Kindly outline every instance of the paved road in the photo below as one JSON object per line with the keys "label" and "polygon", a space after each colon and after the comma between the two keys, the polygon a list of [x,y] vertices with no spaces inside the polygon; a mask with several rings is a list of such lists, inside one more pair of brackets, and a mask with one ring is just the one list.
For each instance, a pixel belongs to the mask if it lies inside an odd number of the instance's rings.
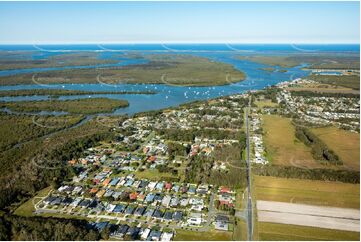
{"label": "paved road", "polygon": [[251,176],[250,155],[250,147],[249,126],[249,114],[251,99],[249,99],[248,109],[247,107],[246,110],[246,134],[247,140],[246,145],[247,143],[246,152],[247,172],[247,188],[248,192],[247,205],[247,215],[248,239],[250,242],[253,238],[253,220],[252,216],[253,214],[252,205],[251,184]]}

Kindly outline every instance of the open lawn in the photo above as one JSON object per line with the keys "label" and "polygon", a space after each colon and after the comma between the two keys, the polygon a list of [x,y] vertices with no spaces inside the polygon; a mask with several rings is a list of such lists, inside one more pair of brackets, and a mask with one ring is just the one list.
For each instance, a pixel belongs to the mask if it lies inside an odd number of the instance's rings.
{"label": "open lawn", "polygon": [[167,180],[167,178],[176,178],[176,176],[175,176],[170,173],[164,172],[165,173],[161,173],[157,170],[159,169],[147,169],[143,171],[137,171],[134,173],[136,177],[136,178],[141,179],[148,179],[153,181],[157,181],[160,179]]}
{"label": "open lawn", "polygon": [[310,130],[316,135],[332,150],[339,156],[343,163],[346,168],[356,170],[360,170],[360,134],[356,133],[329,126],[331,127],[318,128],[314,128]]}
{"label": "open lawn", "polygon": [[317,163],[312,156],[311,149],[305,145],[295,137],[295,127],[291,124],[291,119],[283,117],[276,115],[263,115],[263,120],[264,140],[267,156],[273,164],[278,165],[283,165],[303,167],[312,168],[318,167],[322,167],[321,164]]}
{"label": "open lawn", "polygon": [[258,105],[256,106],[260,108],[269,107],[277,107],[278,105],[279,104],[275,103],[268,99],[264,99],[266,100],[255,101],[255,104]]}
{"label": "open lawn", "polygon": [[174,238],[175,241],[227,241],[232,240],[232,233],[230,232],[225,232],[213,230],[206,232],[202,232],[183,230],[178,230],[176,231],[176,235]]}
{"label": "open lawn", "polygon": [[35,197],[32,198],[28,200],[20,206],[15,210],[14,214],[21,216],[33,216],[33,212],[35,211],[34,205],[42,199],[42,197],[44,197],[48,194],[51,189],[50,185],[49,187],[43,189],[38,192]]}
{"label": "open lawn", "polygon": [[247,239],[247,225],[245,221],[238,219],[237,220],[237,225],[235,227],[233,234],[233,240],[238,241],[246,241]]}
{"label": "open lawn", "polygon": [[359,209],[360,205],[360,188],[359,184],[354,184],[335,182],[316,181],[296,179],[290,179],[273,177],[255,176],[255,181],[254,183],[256,196],[257,200],[275,201],[282,202],[298,203],[315,205],[319,205],[348,208],[355,208]]}
{"label": "open lawn", "polygon": [[318,228],[302,226],[294,225],[290,225],[271,223],[262,222],[258,223],[259,233],[259,240],[273,240],[271,241],[279,240],[286,240],[290,241],[299,240],[335,240],[333,241],[342,240],[346,241],[353,240],[359,240],[360,236],[359,232],[352,232],[337,230]]}

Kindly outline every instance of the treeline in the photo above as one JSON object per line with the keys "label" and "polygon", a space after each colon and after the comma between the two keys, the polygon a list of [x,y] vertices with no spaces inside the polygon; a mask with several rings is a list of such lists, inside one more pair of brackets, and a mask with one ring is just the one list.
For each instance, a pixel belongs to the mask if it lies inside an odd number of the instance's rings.
{"label": "treeline", "polygon": [[311,152],[315,160],[320,161],[325,161],[332,164],[341,165],[343,164],[342,160],[331,150],[330,150],[324,142],[311,132],[307,129],[296,125],[296,129],[295,133],[296,137],[300,140],[306,145],[310,147],[311,147]]}
{"label": "treeline", "polygon": [[261,91],[254,93],[251,94],[256,97],[263,95],[266,99],[270,99],[272,102],[277,103],[277,94],[280,90],[279,88],[272,86],[273,87],[269,87]]}
{"label": "treeline", "polygon": [[291,91],[291,95],[294,96],[313,97],[332,97],[339,98],[343,97],[348,98],[360,98],[360,96],[359,94],[349,93],[332,93],[322,92],[304,91]]}
{"label": "treeline", "polygon": [[[191,109],[190,112],[196,114],[201,115],[199,116],[210,115],[225,116],[229,116],[233,118],[238,118],[243,115],[241,114],[230,111],[221,111],[217,110],[211,109],[204,108],[206,109]],[[242,112],[243,114],[243,111]]]}
{"label": "treeline", "polygon": [[26,96],[45,95],[50,96],[54,98],[61,96],[82,95],[86,95],[107,94],[156,94],[156,92],[152,91],[86,91],[76,90],[54,89],[30,89],[28,90],[12,90],[0,91],[0,97],[7,97]]}
{"label": "treeline", "polygon": [[184,141],[189,142],[193,141],[197,137],[220,140],[225,139],[241,140],[245,137],[245,133],[242,131],[238,131],[236,132],[228,130],[208,129],[192,129],[188,130],[170,129],[160,129],[156,130],[158,134],[166,136],[165,137],[165,139],[177,141]]}
{"label": "treeline", "polygon": [[[92,241],[102,239],[102,237],[97,231],[92,228],[89,223],[84,220],[65,219],[57,218],[28,217],[23,217],[14,215],[6,215],[0,218],[0,240],[14,240],[37,241],[77,241],[81,240],[88,241]],[[106,234],[102,236],[106,238]]]}
{"label": "treeline", "polygon": [[335,181],[347,183],[360,184],[360,173],[357,171],[345,170],[323,169],[307,169],[291,166],[262,165],[252,164],[252,173],[256,175],[265,176],[272,176],[284,178],[293,178],[313,180],[331,181]]}
{"label": "treeline", "polygon": [[123,108],[129,106],[128,100],[123,100],[103,98],[88,98],[86,99],[62,100],[57,100],[53,99],[49,100],[31,101],[4,102],[0,102],[0,108],[7,108],[12,111],[21,112],[36,112],[47,111],[51,112],[55,111],[60,112],[65,112],[73,114],[88,114],[103,113],[112,112],[119,108]]}

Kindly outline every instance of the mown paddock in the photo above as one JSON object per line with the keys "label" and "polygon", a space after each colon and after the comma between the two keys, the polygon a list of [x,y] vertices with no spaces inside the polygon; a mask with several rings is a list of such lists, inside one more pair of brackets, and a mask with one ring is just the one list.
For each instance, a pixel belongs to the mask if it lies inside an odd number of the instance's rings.
{"label": "mown paddock", "polygon": [[14,214],[21,216],[31,216],[35,215],[32,213],[36,210],[35,209],[34,205],[38,202],[44,197],[47,196],[51,189],[50,185],[49,187],[43,189],[38,192],[35,196],[31,198],[27,201],[18,207],[14,212]]}
{"label": "mown paddock", "polygon": [[346,93],[359,94],[360,92],[351,88],[344,87],[331,85],[327,84],[315,84],[311,83],[313,84],[304,84],[290,87],[286,88],[286,90],[291,91],[308,91],[326,93]]}
{"label": "mown paddock", "polygon": [[316,135],[332,150],[337,154],[344,163],[345,168],[356,170],[360,171],[360,134],[340,129],[336,127],[331,126],[327,127],[310,129]]}
{"label": "mown paddock", "polygon": [[313,159],[311,152],[311,148],[307,146],[300,141],[295,137],[295,127],[291,124],[291,119],[283,117],[276,115],[263,115],[262,117],[263,121],[264,141],[267,153],[267,157],[273,164],[278,165],[282,165],[295,166],[309,168],[319,168],[323,166]]}
{"label": "mown paddock", "polygon": [[328,240],[339,241],[359,241],[360,235],[358,232],[353,232],[337,230],[311,227],[294,225],[289,225],[272,223],[264,222],[258,222],[259,240],[276,241],[294,241],[313,240],[323,240],[330,241]]}
{"label": "mown paddock", "polygon": [[232,240],[232,232],[226,232],[213,230],[205,232],[192,231],[184,230],[177,230],[174,239],[176,241],[228,241]]}
{"label": "mown paddock", "polygon": [[269,107],[278,107],[278,103],[275,103],[270,100],[271,99],[263,99],[265,100],[261,100],[255,101],[255,104],[258,105],[256,106],[260,108]]}
{"label": "mown paddock", "polygon": [[331,182],[311,180],[294,179],[260,176],[254,176],[254,182],[255,192],[257,200],[275,201],[307,204],[339,207],[348,208],[353,208],[360,209],[360,184],[353,184],[337,182]]}

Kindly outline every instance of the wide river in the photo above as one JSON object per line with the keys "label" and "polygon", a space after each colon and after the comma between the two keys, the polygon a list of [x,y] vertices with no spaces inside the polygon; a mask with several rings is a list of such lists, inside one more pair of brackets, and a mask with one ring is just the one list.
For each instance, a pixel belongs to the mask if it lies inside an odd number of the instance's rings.
{"label": "wide river", "polygon": [[[190,54],[205,57],[215,61],[231,64],[246,74],[246,79],[240,82],[222,86],[196,87],[185,87],[168,85],[164,77],[164,84],[122,84],[112,85],[103,83],[100,78],[98,84],[59,84],[49,85],[43,84],[34,78],[34,84],[26,85],[0,86],[0,90],[47,89],[60,89],[94,91],[154,91],[158,93],[153,95],[139,94],[103,94],[97,95],[59,96],[60,100],[96,97],[104,97],[116,99],[126,99],[129,103],[129,107],[116,110],[113,114],[132,114],[145,111],[154,110],[170,107],[197,100],[202,100],[239,93],[243,93],[249,90],[259,90],[278,83],[306,76],[310,73],[301,69],[308,63],[292,68],[283,68],[288,72],[271,72],[261,69],[270,66],[239,59],[235,56],[244,55],[250,55],[285,54],[293,52],[328,51],[359,51],[357,45],[329,45],[325,46],[307,45],[303,46],[287,45],[230,45],[226,44],[212,45],[147,45],[69,45],[55,46],[0,46],[0,50],[13,51],[33,51],[32,59],[43,59],[53,55],[83,51],[95,51],[100,53],[100,58],[109,58],[119,60],[119,63],[113,64],[89,66],[69,66],[53,68],[41,68],[6,70],[0,71],[0,76],[5,76],[23,73],[38,73],[51,70],[57,70],[83,68],[94,68],[108,66],[120,66],[147,63],[145,59],[128,59],[123,56],[119,59],[119,53],[164,54]],[[48,96],[28,96],[26,97],[1,97],[0,101],[48,100]],[[231,78],[224,74],[225,80]]]}

